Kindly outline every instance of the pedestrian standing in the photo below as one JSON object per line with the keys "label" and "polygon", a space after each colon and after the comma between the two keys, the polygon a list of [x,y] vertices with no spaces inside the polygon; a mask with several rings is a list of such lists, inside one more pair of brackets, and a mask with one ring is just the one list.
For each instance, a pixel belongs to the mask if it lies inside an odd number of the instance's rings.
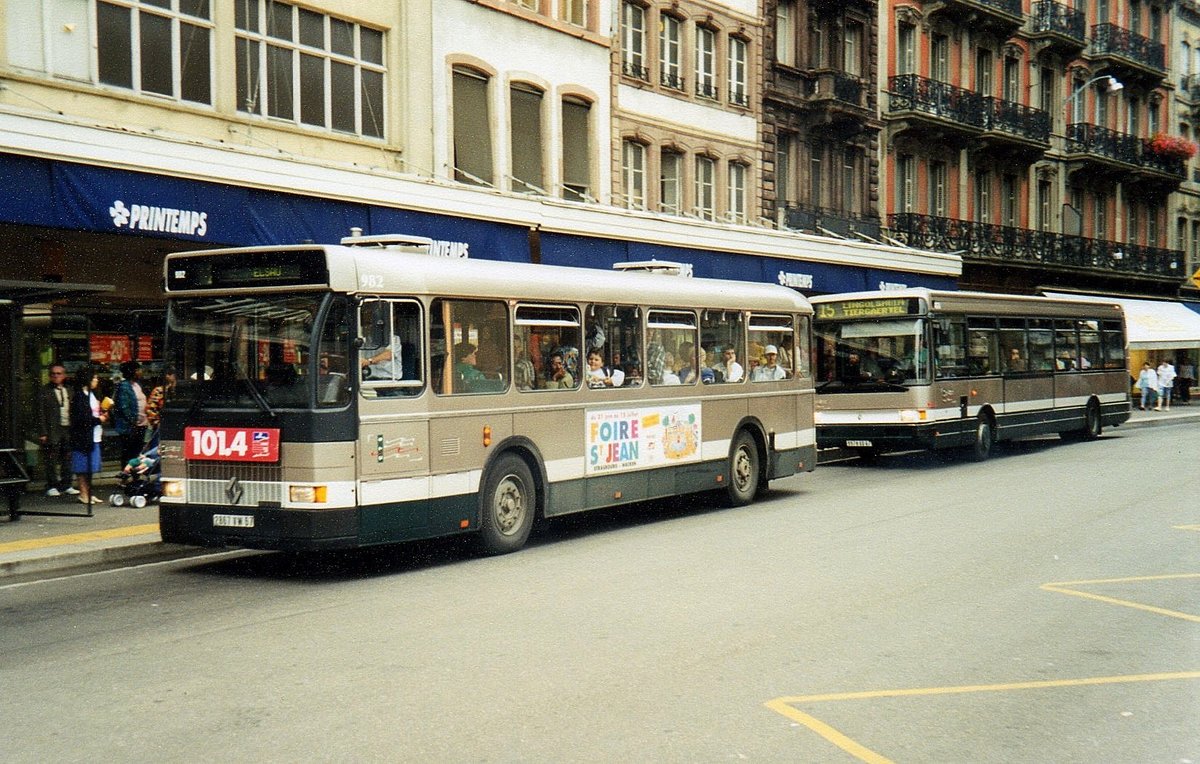
{"label": "pedestrian standing", "polygon": [[1180,372],[1177,381],[1179,388],[1179,393],[1178,400],[1186,405],[1190,405],[1190,400],[1191,388],[1196,379],[1195,372],[1195,367],[1189,354],[1184,361],[1180,368]]}
{"label": "pedestrian standing", "polygon": [[89,505],[102,503],[92,492],[92,475],[100,471],[100,444],[102,436],[102,426],[107,417],[94,393],[99,383],[95,369],[89,364],[83,364],[73,377],[73,388],[70,403],[68,437],[71,450],[72,469],[76,475],[79,485],[79,502]]}
{"label": "pedestrian standing", "polygon": [[128,361],[121,364],[120,368],[123,379],[117,386],[114,395],[114,425],[120,439],[120,462],[123,465],[140,454],[142,449],[148,424],[146,409],[147,397],[141,386],[141,367],[137,361]]}
{"label": "pedestrian standing", "polygon": [[[173,366],[169,366],[164,369],[162,383],[153,387],[147,399],[146,408],[147,423],[150,430],[157,430],[161,421],[162,409],[166,401],[172,397],[177,383],[177,373]],[[148,443],[154,435],[148,431],[146,437]]]}
{"label": "pedestrian standing", "polygon": [[1137,385],[1141,393],[1141,399],[1140,410],[1146,410],[1148,404],[1153,404],[1154,399],[1157,395],[1158,381],[1157,373],[1149,361],[1146,361],[1143,365],[1139,375]]}
{"label": "pedestrian standing", "polygon": [[66,370],[62,364],[54,363],[48,367],[49,382],[39,389],[38,404],[38,438],[42,451],[42,459],[46,484],[46,496],[57,497],[64,494],[75,495],[80,492],[72,486],[72,473],[68,435],[71,391],[67,385]]}
{"label": "pedestrian standing", "polygon": [[1165,410],[1169,411],[1176,372],[1175,368],[1169,358],[1164,358],[1157,369],[1159,389],[1159,399],[1156,406],[1156,410]]}

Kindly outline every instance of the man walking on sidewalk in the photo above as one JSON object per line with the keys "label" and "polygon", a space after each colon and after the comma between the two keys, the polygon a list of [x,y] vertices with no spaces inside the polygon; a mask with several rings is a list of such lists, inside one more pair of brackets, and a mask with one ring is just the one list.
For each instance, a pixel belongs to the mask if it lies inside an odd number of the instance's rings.
{"label": "man walking on sidewalk", "polygon": [[68,435],[70,392],[66,387],[66,369],[60,364],[54,363],[49,368],[49,382],[40,388],[37,408],[39,441],[42,448],[42,458],[46,484],[46,495],[53,498],[65,494],[74,495],[80,492],[71,486],[72,476]]}

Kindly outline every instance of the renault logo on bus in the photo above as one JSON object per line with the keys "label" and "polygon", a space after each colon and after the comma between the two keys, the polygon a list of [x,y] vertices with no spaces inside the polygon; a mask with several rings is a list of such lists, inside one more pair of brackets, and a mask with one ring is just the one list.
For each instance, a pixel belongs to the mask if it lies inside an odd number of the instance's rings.
{"label": "renault logo on bus", "polygon": [[226,485],[225,490],[226,497],[233,506],[239,504],[244,494],[244,490],[240,483],[240,479],[236,476],[232,476]]}

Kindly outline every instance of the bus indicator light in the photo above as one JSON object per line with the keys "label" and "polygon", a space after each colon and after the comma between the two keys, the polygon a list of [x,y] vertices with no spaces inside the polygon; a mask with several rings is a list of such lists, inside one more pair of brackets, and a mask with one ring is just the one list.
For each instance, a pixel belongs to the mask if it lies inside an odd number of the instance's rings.
{"label": "bus indicator light", "polygon": [[483,445],[486,447],[491,445],[492,439],[492,430],[490,426],[484,426],[483,431]]}
{"label": "bus indicator light", "polygon": [[460,529],[468,529],[470,526],[470,522],[468,519],[460,520]]}

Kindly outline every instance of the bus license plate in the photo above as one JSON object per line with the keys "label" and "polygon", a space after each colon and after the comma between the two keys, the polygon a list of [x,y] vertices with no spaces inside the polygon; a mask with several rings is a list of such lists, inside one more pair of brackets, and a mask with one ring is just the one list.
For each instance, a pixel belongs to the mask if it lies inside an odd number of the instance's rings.
{"label": "bus license plate", "polygon": [[873,447],[872,441],[868,440],[846,440],[846,447],[859,447],[868,448]]}
{"label": "bus license plate", "polygon": [[213,517],[213,527],[254,528],[254,516],[250,515],[215,514]]}

